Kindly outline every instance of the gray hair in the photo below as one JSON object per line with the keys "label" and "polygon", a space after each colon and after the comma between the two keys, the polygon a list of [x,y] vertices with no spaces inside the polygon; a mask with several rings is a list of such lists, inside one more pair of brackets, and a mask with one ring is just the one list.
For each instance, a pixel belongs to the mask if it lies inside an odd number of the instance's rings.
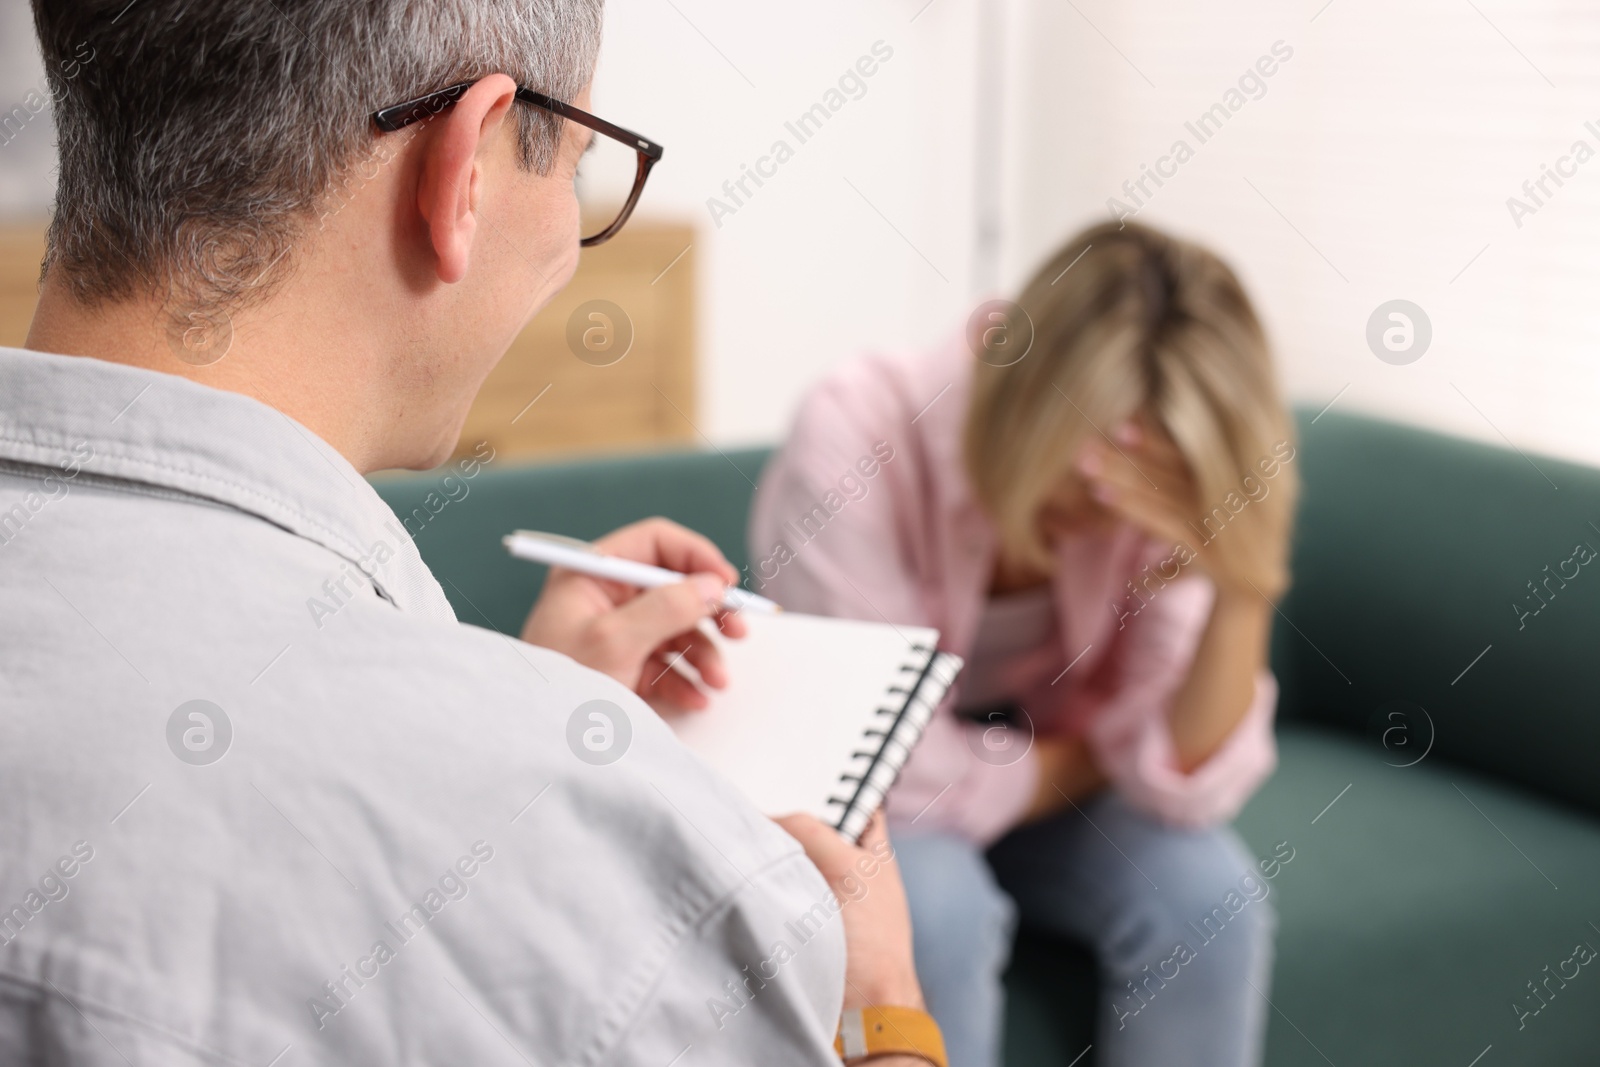
{"label": "gray hair", "polygon": [[[504,71],[523,85],[569,101],[590,81],[599,48],[602,0],[137,0],[33,0],[34,17],[55,103],[61,168],[44,269],[59,272],[79,300],[89,305],[139,295],[161,298],[172,314],[235,308],[259,297],[292,268],[291,250],[320,216],[325,219],[358,176],[375,176],[373,158],[382,148],[369,116],[376,110],[455,84]],[[517,107],[522,165],[544,173],[559,142],[559,121],[536,108]]]}

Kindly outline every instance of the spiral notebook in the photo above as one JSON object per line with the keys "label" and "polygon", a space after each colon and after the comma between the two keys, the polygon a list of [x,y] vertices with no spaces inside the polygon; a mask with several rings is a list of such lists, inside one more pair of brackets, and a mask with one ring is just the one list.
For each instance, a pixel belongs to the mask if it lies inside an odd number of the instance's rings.
{"label": "spiral notebook", "polygon": [[864,831],[961,667],[960,657],[937,651],[938,630],[787,613],[771,615],[746,612],[750,635],[734,642],[714,635],[728,664],[730,686],[713,694],[709,709],[673,717],[672,726],[683,742],[744,792],[765,814],[811,813],[854,841]]}

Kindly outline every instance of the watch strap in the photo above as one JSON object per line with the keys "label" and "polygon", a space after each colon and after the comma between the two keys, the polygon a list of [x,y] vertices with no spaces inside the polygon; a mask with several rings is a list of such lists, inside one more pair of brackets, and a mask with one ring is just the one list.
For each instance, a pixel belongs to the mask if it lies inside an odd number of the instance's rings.
{"label": "watch strap", "polygon": [[835,1046],[844,1063],[853,1065],[888,1055],[905,1055],[918,1057],[937,1067],[947,1067],[946,1051],[938,1024],[924,1011],[908,1007],[881,1006],[848,1010],[843,1013]]}

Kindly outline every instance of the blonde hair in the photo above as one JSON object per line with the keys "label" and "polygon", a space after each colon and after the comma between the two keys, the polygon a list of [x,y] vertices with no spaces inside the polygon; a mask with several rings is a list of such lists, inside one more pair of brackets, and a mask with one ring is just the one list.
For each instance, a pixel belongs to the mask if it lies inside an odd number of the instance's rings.
{"label": "blonde hair", "polygon": [[[1141,411],[1158,420],[1192,470],[1200,498],[1190,525],[1200,542],[1241,510],[1228,506],[1244,492],[1254,517],[1218,539],[1213,552],[1250,580],[1280,586],[1286,581],[1281,554],[1270,551],[1271,538],[1286,538],[1298,486],[1292,468],[1282,465],[1293,458],[1294,422],[1280,400],[1269,346],[1257,316],[1234,272],[1214,253],[1141,225],[1108,223],[1084,231],[1066,243],[1031,279],[1016,302],[1033,326],[1032,346],[1021,360],[1005,367],[978,362],[965,428],[964,459],[979,501],[997,527],[1003,552],[1048,572],[1055,561],[1038,519],[1041,506],[1070,473],[1083,445]],[[1253,488],[1264,475],[1273,485],[1258,498]]]}

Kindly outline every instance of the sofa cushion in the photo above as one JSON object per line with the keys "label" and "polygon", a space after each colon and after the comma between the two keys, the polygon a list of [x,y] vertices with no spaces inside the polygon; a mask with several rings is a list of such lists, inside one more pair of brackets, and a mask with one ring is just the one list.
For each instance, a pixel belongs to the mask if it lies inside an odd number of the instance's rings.
{"label": "sofa cushion", "polygon": [[1499,1063],[1570,1064],[1592,1056],[1600,1005],[1600,961],[1587,967],[1536,1016],[1519,1021],[1511,1005],[1527,996],[1526,984],[1559,967],[1580,941],[1600,947],[1600,860],[1600,826],[1585,814],[1435,757],[1404,769],[1391,765],[1388,751],[1338,733],[1288,723],[1280,730],[1281,768],[1244,811],[1237,826],[1259,856],[1286,840],[1296,855],[1273,882],[1281,921],[1269,1063],[1323,1063],[1311,1044],[1336,1063],[1393,1064],[1468,1063],[1492,1043]]}
{"label": "sofa cushion", "polygon": [[[1344,733],[1295,722],[1280,727],[1280,769],[1246,808],[1236,825],[1257,857],[1270,858],[1283,842],[1294,855],[1267,884],[1280,921],[1270,1023],[1266,1062],[1281,1067],[1454,1065],[1464,1067],[1493,1044],[1492,1062],[1549,1066],[1591,1061],[1600,1007],[1600,963],[1567,964],[1579,942],[1600,950],[1600,854],[1600,826],[1584,814],[1528,795],[1434,756],[1406,769],[1387,764],[1387,751]],[[1013,1067],[1069,1064],[1092,1040],[1092,963],[1083,950],[1022,931],[1011,972],[1006,1060]],[[1520,1020],[1512,1004],[1537,1007],[1525,984],[1574,967],[1580,972],[1563,987],[1552,978],[1546,1006]]]}

